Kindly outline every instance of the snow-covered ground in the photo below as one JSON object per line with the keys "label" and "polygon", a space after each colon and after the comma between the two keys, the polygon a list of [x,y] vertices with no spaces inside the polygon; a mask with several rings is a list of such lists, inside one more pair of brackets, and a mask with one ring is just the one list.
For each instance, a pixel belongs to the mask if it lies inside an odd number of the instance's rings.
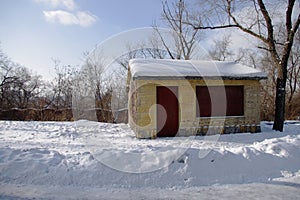
{"label": "snow-covered ground", "polygon": [[250,133],[203,137],[173,138],[159,138],[155,140],[140,140],[135,138],[133,133],[126,124],[109,124],[84,121],[74,122],[30,122],[0,121],[0,199],[202,199],[300,199],[300,121],[287,121],[283,133],[271,131],[272,123],[262,122],[262,133],[250,134]]}

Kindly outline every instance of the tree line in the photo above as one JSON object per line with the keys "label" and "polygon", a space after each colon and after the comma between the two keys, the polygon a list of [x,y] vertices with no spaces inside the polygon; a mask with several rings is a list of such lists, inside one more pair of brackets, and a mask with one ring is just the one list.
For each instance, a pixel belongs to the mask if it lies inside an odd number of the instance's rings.
{"label": "tree line", "polygon": [[[154,48],[143,48],[146,44],[129,44],[127,53],[116,60],[115,64],[119,66],[119,70],[115,70],[113,74],[108,74],[103,71],[103,58],[99,55],[88,55],[84,65],[85,75],[79,70],[72,66],[61,66],[58,60],[54,61],[56,72],[56,78],[50,83],[45,82],[41,77],[30,72],[27,68],[14,63],[1,51],[0,60],[1,64],[0,81],[1,92],[0,96],[1,106],[1,120],[10,115],[4,112],[11,110],[43,110],[30,112],[41,117],[36,120],[72,120],[72,90],[77,81],[86,78],[86,76],[93,77],[87,84],[94,85],[93,92],[97,113],[97,117],[99,121],[115,122],[117,116],[114,112],[126,107],[126,89],[124,89],[129,58],[151,58],[188,59],[208,59],[226,61],[231,60],[256,68],[260,68],[268,74],[268,79],[262,82],[262,91],[261,120],[275,120],[273,129],[282,131],[284,119],[294,119],[300,116],[300,34],[298,30],[300,22],[300,13],[296,8],[297,1],[293,0],[284,1],[280,0],[269,1],[257,0],[217,0],[212,2],[199,0],[192,4],[184,0],[175,0],[173,1],[162,1],[161,23],[172,31],[173,44],[172,48],[167,41],[171,38],[166,38],[156,24],[153,25],[154,35],[146,42]],[[233,31],[242,33],[253,40],[256,47],[252,48],[245,46],[238,49],[232,47]],[[209,45],[207,55],[198,56],[197,51],[197,45],[206,40],[211,31],[218,31],[218,37]],[[121,102],[112,102],[113,95],[119,95]],[[31,119],[31,113],[26,113],[24,119]],[[118,104],[117,109],[112,109],[114,103]]]}
{"label": "tree line", "polygon": [[[55,71],[55,76],[53,80],[49,81],[44,80],[40,75],[37,75],[26,67],[14,62],[0,49],[0,120],[26,120],[59,121],[68,121],[75,120],[73,114],[73,94],[74,86],[78,80],[85,78],[76,67],[68,65],[61,65],[60,61],[56,59],[53,60]],[[116,122],[111,111],[111,97],[112,93],[109,87],[103,88],[98,80],[98,86],[95,92],[96,96],[95,101],[96,106],[95,108],[98,121],[111,122]],[[97,69],[95,69],[92,73],[96,73]],[[88,65],[87,66],[92,69],[92,66]]]}

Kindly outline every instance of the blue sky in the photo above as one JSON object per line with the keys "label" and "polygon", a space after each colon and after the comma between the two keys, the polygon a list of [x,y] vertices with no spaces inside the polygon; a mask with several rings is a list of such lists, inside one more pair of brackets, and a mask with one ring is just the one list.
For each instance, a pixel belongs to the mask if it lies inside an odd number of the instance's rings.
{"label": "blue sky", "polygon": [[[38,74],[42,75],[45,79],[50,80],[54,77],[54,63],[52,59],[59,59],[62,65],[80,66],[83,60],[84,54],[94,49],[96,45],[104,41],[112,36],[132,29],[150,27],[156,22],[160,28],[164,26],[160,22],[162,7],[162,0],[0,0],[0,47],[12,60],[27,67]],[[247,36],[241,32],[231,29],[231,47],[237,51],[242,47],[252,48],[258,45],[255,39],[252,37]],[[220,39],[224,32],[218,31],[209,31],[206,35],[200,42],[200,46],[206,49],[211,46],[214,39]],[[198,0],[190,0],[186,1],[190,6]],[[111,48],[119,48],[115,46]],[[169,3],[174,2],[170,0]]]}
{"label": "blue sky", "polygon": [[159,22],[161,11],[161,0],[0,0],[0,40],[2,49],[13,61],[24,65],[49,80],[53,74],[54,63],[51,58],[60,59],[63,65],[79,65],[83,58],[83,52],[87,52],[91,50],[99,43],[113,35],[128,30],[135,28],[148,27],[152,25],[154,21]]}

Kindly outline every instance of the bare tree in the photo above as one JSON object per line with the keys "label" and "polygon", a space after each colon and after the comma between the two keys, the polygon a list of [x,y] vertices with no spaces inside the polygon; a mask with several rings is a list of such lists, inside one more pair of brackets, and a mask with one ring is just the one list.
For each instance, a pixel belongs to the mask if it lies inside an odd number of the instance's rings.
{"label": "bare tree", "polygon": [[259,64],[259,62],[262,58],[264,54],[253,49],[245,48],[239,48],[237,55],[235,55],[235,61],[238,62],[242,63],[246,65],[251,66],[254,68],[257,68],[262,65]]}
{"label": "bare tree", "polygon": [[216,39],[213,41],[214,45],[213,46],[208,52],[211,58],[215,60],[223,61],[233,59],[234,52],[229,49],[231,41],[231,38],[230,40],[231,35],[229,34],[224,34],[222,38],[218,39]]}
{"label": "bare tree", "polygon": [[0,50],[0,100],[2,109],[21,108],[27,108],[33,105],[40,92],[40,88],[43,84],[40,76],[35,75],[25,67],[20,65],[13,62]]}
{"label": "bare tree", "polygon": [[254,62],[258,65],[262,67],[260,68],[267,73],[268,79],[262,81],[262,103],[261,101],[262,119],[265,120],[274,120],[274,110],[276,91],[276,68],[271,57],[269,52],[266,51],[262,52],[261,57],[257,58]]}
{"label": "bare tree", "polygon": [[293,99],[296,93],[300,86],[300,32],[297,32],[297,34],[295,38],[295,44],[293,48],[291,53],[287,71],[288,94],[288,101],[287,99],[288,111],[290,113],[292,113],[292,105]]}
{"label": "bare tree", "polygon": [[117,64],[119,64],[123,70],[117,70],[117,72],[122,74],[126,77],[127,73],[129,62],[130,59],[139,58],[147,59],[148,58],[158,59],[169,58],[168,56],[168,52],[162,47],[161,48],[160,42],[158,38],[154,36],[152,36],[149,40],[144,43],[133,44],[127,45],[127,53],[116,59]]}
{"label": "bare tree", "polygon": [[[185,24],[192,25],[195,30],[216,29],[237,28],[245,33],[254,37],[261,41],[265,46],[261,48],[269,52],[271,56],[272,60],[276,67],[276,87],[275,110],[275,117],[273,129],[279,131],[283,131],[283,128],[285,116],[285,105],[286,87],[288,68],[288,63],[294,40],[295,35],[298,30],[300,22],[300,13],[293,13],[296,12],[295,6],[296,0],[288,0],[286,4],[285,3],[286,9],[284,16],[285,29],[285,40],[282,44],[277,42],[276,27],[276,16],[271,13],[275,10],[270,8],[273,5],[278,5],[277,2],[266,4],[264,0],[235,1],[233,0],[220,0],[218,1],[214,1],[214,5],[207,1],[202,1],[202,7],[205,11],[185,21]],[[280,2],[281,7],[284,5],[282,0]],[[238,12],[237,9],[242,10],[246,12]],[[181,20],[173,20],[179,22]],[[248,9],[249,14],[246,13]]]}
{"label": "bare tree", "polygon": [[111,89],[110,82],[113,77],[110,74],[110,67],[108,67],[106,61],[103,57],[102,53],[102,49],[99,48],[85,55],[85,59],[83,65],[78,73],[75,78],[73,90],[73,112],[75,119],[86,119],[96,121],[94,120],[109,122],[113,121],[111,109],[111,99],[112,93]]}
{"label": "bare tree", "polygon": [[52,100],[50,104],[53,104],[50,106],[54,106],[57,109],[70,109],[72,106],[72,92],[73,82],[76,75],[76,71],[75,67],[68,65],[61,65],[61,61],[57,59],[52,59],[54,63],[55,67],[55,71],[56,75],[52,84],[53,94]]}
{"label": "bare tree", "polygon": [[25,108],[32,107],[35,100],[38,96],[40,92],[40,88],[43,83],[41,79],[41,76],[35,75],[31,72],[25,67],[21,66],[17,66],[15,70],[15,76],[19,78],[18,79],[13,86],[13,91],[14,97],[13,97],[17,108]]}
{"label": "bare tree", "polygon": [[3,53],[1,49],[0,50],[0,82],[1,80],[0,87],[0,99],[1,105],[0,105],[2,109],[7,108],[9,101],[7,100],[9,93],[8,95],[10,89],[10,85],[14,83],[18,80],[18,77],[15,76],[13,72],[14,66],[10,59]]}
{"label": "bare tree", "polygon": [[162,21],[172,30],[173,38],[175,44],[175,48],[176,52],[173,52],[169,45],[167,41],[170,38],[164,38],[157,26],[154,26],[154,30],[156,30],[158,37],[163,45],[168,54],[171,59],[183,59],[188,60],[192,58],[194,51],[195,45],[200,39],[200,33],[199,29],[195,29],[190,25],[185,23],[189,18],[189,9],[187,3],[183,0],[178,0],[178,2],[170,4],[166,1],[164,1],[163,4]]}

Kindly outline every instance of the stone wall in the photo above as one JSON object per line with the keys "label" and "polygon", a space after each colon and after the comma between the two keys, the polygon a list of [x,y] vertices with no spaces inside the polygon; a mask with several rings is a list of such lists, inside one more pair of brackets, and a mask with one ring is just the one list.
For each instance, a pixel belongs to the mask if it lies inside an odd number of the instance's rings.
{"label": "stone wall", "polygon": [[[129,123],[138,138],[156,138],[156,86],[178,86],[179,116],[179,129],[178,136],[202,135],[209,134],[223,134],[241,132],[260,132],[260,83],[256,80],[188,80],[182,79],[184,80],[133,80],[129,81],[129,113]],[[196,117],[196,86],[202,86],[205,85],[213,86],[228,85],[244,85],[244,116],[222,117]]]}

